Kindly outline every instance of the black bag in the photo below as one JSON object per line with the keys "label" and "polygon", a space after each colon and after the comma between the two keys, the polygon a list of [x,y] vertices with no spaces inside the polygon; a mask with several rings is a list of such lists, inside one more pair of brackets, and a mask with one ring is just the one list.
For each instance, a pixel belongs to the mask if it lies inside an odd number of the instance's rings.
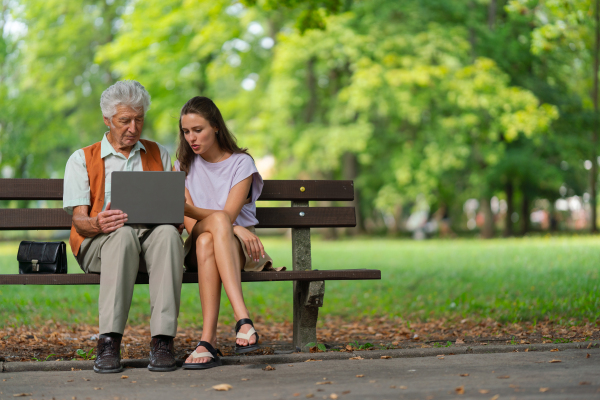
{"label": "black bag", "polygon": [[67,269],[66,246],[64,242],[44,242],[22,241],[19,246],[17,259],[19,263],[19,274],[67,274]]}

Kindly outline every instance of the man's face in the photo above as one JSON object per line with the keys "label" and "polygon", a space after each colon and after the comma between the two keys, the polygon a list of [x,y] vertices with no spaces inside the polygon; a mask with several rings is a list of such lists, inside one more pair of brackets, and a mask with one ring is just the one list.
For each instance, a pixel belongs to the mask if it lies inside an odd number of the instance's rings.
{"label": "man's face", "polygon": [[130,148],[136,144],[140,138],[142,132],[144,121],[144,115],[143,110],[139,110],[125,105],[118,105],[116,108],[117,112],[110,120],[104,116],[104,121],[106,125],[110,130],[109,135],[111,135],[113,146],[123,149],[124,148]]}

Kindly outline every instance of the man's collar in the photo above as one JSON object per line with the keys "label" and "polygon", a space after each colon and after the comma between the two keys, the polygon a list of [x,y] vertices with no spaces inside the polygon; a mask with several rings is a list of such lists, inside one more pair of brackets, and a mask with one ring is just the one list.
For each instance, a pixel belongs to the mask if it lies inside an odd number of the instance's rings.
{"label": "man's collar", "polygon": [[[108,140],[107,136],[108,132],[106,132],[103,137],[101,144],[101,158],[105,158],[107,156],[112,154],[116,155],[120,154],[113,147]],[[143,150],[146,152],[145,146],[138,140],[131,150],[131,154],[135,154],[136,151]]]}

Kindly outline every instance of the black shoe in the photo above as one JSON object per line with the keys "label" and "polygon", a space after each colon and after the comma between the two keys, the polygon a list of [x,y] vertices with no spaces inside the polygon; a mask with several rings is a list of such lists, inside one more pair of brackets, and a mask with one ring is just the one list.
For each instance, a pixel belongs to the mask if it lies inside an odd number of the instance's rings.
{"label": "black shoe", "polygon": [[174,354],[174,342],[172,338],[170,339],[152,338],[151,342],[150,359],[150,363],[148,366],[149,371],[164,372],[173,371],[177,369],[176,360]]}
{"label": "black shoe", "polygon": [[104,337],[99,339],[98,338],[97,346],[96,359],[94,363],[94,371],[97,373],[118,373],[123,371],[123,368],[120,363],[120,350],[121,338]]}

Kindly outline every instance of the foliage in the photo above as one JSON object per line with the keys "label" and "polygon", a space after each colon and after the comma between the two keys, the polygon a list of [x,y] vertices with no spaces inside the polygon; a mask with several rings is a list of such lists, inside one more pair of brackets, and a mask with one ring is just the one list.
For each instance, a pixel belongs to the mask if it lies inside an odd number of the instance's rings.
{"label": "foliage", "polygon": [[508,197],[507,185],[513,185],[522,201],[543,198],[553,200],[560,197],[559,188],[565,186],[569,195],[582,194],[588,189],[583,161],[589,159],[589,131],[596,120],[589,95],[592,79],[592,0],[547,1],[513,0],[476,1],[312,0],[177,1],[139,0],[86,0],[81,3],[66,3],[55,0],[4,1],[0,20],[5,31],[0,40],[0,140],[3,177],[62,177],[66,159],[75,149],[96,141],[104,128],[97,103],[102,90],[118,79],[136,79],[143,83],[152,95],[152,108],[146,119],[144,134],[164,144],[174,153],[179,109],[192,96],[205,95],[214,99],[243,146],[248,147],[255,158],[271,155],[276,158],[276,178],[354,179],[362,219],[381,220],[381,215],[401,215],[416,209],[435,209],[447,206],[457,221],[466,198]]}

